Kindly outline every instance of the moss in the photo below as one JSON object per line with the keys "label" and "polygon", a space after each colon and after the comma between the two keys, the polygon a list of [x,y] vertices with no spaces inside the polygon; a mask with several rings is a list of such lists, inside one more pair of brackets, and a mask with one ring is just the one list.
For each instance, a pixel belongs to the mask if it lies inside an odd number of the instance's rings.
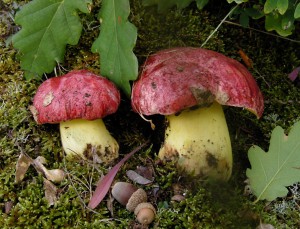
{"label": "moss", "polygon": [[[205,47],[224,53],[236,59],[241,60],[237,52],[241,47],[253,61],[255,69],[250,69],[262,89],[266,102],[265,115],[258,121],[253,115],[246,111],[236,108],[225,108],[231,134],[234,152],[234,170],[232,178],[228,184],[208,184],[202,181],[195,181],[178,173],[172,163],[164,164],[154,159],[163,139],[164,119],[160,116],[151,117],[158,128],[153,132],[149,124],[145,122],[136,114],[131,111],[130,102],[124,96],[118,113],[105,119],[106,124],[121,146],[121,156],[136,146],[150,138],[153,144],[149,149],[138,153],[127,162],[117,176],[116,180],[128,181],[125,170],[134,169],[139,165],[151,165],[155,172],[155,183],[144,187],[149,194],[149,199],[157,208],[158,212],[155,222],[149,227],[164,228],[255,228],[261,219],[263,223],[269,223],[279,228],[298,228],[299,214],[290,207],[280,213],[283,201],[289,206],[290,199],[277,200],[269,206],[263,201],[253,206],[251,202],[251,197],[243,195],[245,172],[249,164],[247,157],[247,150],[253,143],[267,148],[270,134],[275,125],[280,125],[287,130],[299,117],[299,87],[287,79],[287,74],[300,64],[299,56],[295,51],[298,47],[291,42],[273,38],[250,30],[223,24]],[[36,125],[28,108],[31,103],[31,99],[41,81],[25,81],[20,69],[16,51],[10,46],[5,45],[5,40],[19,28],[8,18],[10,24],[0,22],[0,33],[6,35],[0,39],[0,158],[0,220],[2,228],[29,228],[33,227],[54,228],[136,228],[134,216],[117,203],[112,202],[113,215],[108,209],[109,198],[98,206],[95,212],[89,211],[86,207],[97,180],[109,169],[83,162],[72,163],[64,160],[57,125]],[[221,9],[211,1],[206,10],[198,11],[193,4],[188,8],[178,11],[173,9],[166,14],[158,14],[155,7],[144,8],[138,0],[132,0],[131,20],[138,28],[138,38],[135,51],[141,64],[152,53],[161,49],[176,46],[200,46],[230,9],[225,7]],[[63,168],[68,174],[68,178],[57,186],[59,190],[58,203],[49,207],[44,195],[43,178],[31,167],[20,185],[14,184],[15,165],[21,150],[34,157],[41,155],[47,158],[49,168]],[[91,44],[99,34],[99,23],[96,16],[99,6],[92,5],[92,14],[83,16],[84,31],[78,45],[68,47],[64,62],[56,71],[66,72],[72,69],[85,68],[99,73],[98,56],[90,51]],[[182,186],[187,199],[179,203],[175,203],[170,200],[174,192],[174,183]],[[17,9],[11,1],[4,1],[4,9],[14,14]],[[5,205],[11,202],[14,206],[5,214]],[[25,2],[19,1],[20,6]]]}

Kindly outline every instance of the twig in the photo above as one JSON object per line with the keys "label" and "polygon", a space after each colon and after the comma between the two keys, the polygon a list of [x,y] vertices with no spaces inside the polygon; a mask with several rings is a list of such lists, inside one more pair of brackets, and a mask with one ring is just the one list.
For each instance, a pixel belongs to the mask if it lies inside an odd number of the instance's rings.
{"label": "twig", "polygon": [[238,6],[237,4],[236,6],[232,8],[229,12],[223,19],[215,29],[202,44],[201,47],[205,46],[206,44],[219,28],[225,21],[233,12]]}
{"label": "twig", "polygon": [[229,21],[224,20],[223,22],[227,24],[234,25],[240,27],[241,27],[254,31],[262,33],[268,35],[278,38],[293,42],[298,43],[300,43],[300,41],[292,39],[285,37],[280,36],[272,33],[267,32],[257,29],[249,27],[244,27],[241,25],[237,23]]}

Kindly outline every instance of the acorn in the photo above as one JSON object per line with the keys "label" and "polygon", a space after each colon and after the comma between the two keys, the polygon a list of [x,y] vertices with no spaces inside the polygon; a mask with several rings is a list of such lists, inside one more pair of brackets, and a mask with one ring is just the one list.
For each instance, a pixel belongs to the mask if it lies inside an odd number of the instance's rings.
{"label": "acorn", "polygon": [[143,225],[147,225],[151,223],[154,219],[156,214],[156,211],[154,207],[151,203],[141,203],[135,208],[134,213],[138,222]]}
{"label": "acorn", "polygon": [[113,186],[112,190],[112,194],[115,199],[121,204],[125,206],[128,211],[133,212],[134,210],[138,205],[139,204],[147,201],[147,194],[143,189],[139,189],[133,185],[129,183],[125,182],[118,182]]}

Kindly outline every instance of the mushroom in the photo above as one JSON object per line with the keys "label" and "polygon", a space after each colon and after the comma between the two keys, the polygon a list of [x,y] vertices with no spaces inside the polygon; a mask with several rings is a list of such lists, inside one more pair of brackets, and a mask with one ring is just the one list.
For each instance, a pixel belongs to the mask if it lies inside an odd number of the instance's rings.
{"label": "mushroom", "polygon": [[60,123],[60,130],[62,145],[66,154],[69,159],[77,155],[85,159],[92,159],[97,162],[109,163],[113,160],[118,157],[119,146],[115,139],[110,135],[103,122],[102,118],[115,112],[118,108],[120,101],[120,93],[114,84],[104,77],[96,75],[86,70],[74,70],[63,76],[50,78],[42,83],[39,87],[33,99],[33,104],[30,108],[35,120],[38,124],[51,123]]}
{"label": "mushroom", "polygon": [[166,116],[167,124],[165,132],[165,140],[159,152],[159,157],[164,160],[177,160],[177,165],[186,172],[196,176],[227,181],[230,177],[232,170],[232,152],[229,132],[221,104],[226,105],[247,108],[259,118],[262,114],[264,107],[262,94],[255,80],[246,68],[237,61],[216,52],[200,48],[182,47],[164,50],[150,56],[145,63],[139,79],[134,83],[132,91],[132,106],[134,111],[138,112],[141,116],[159,114]]}

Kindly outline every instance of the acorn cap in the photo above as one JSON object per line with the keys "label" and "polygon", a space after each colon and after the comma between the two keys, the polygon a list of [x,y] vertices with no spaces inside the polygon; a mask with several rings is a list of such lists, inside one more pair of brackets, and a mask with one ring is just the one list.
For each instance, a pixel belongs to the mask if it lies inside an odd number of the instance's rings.
{"label": "acorn cap", "polygon": [[138,222],[144,225],[148,225],[149,224],[154,220],[156,213],[156,211],[154,207],[151,203],[141,203],[135,208],[134,213]]}
{"label": "acorn cap", "polygon": [[112,195],[118,202],[124,206],[127,204],[130,198],[133,194],[135,192],[139,189],[133,185],[133,184],[125,182],[118,182],[116,183],[115,183],[112,189]]}
{"label": "acorn cap", "polygon": [[126,209],[131,212],[133,212],[135,209],[139,204],[147,201],[147,194],[144,190],[140,188],[141,189],[139,189],[133,193],[129,200],[128,199],[128,203],[126,205]]}
{"label": "acorn cap", "polygon": [[86,70],[74,70],[65,75],[51,78],[43,82],[39,87],[33,99],[33,106],[29,107],[37,123],[41,124],[46,123],[57,123],[68,120],[77,119],[93,120],[102,118],[110,114],[115,113],[120,103],[120,93],[114,84],[106,78],[92,73]]}
{"label": "acorn cap", "polygon": [[146,115],[160,114],[163,115],[171,115],[179,112],[185,109],[209,105],[216,101],[222,105],[226,105],[246,108],[255,114],[258,118],[261,117],[264,109],[264,103],[262,94],[255,80],[249,71],[239,62],[214,51],[200,48],[186,47],[180,47],[160,51],[148,57],[145,63],[141,74],[138,80],[134,82],[132,90],[132,106],[134,111]]}

